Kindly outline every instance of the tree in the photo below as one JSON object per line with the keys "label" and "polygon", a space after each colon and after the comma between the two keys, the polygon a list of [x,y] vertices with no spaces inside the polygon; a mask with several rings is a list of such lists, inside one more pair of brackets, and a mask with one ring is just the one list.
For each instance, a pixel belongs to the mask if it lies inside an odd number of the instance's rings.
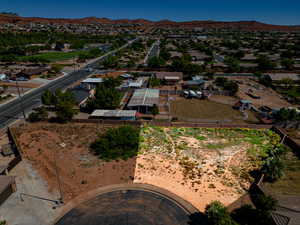
{"label": "tree", "polygon": [[267,87],[271,87],[272,85],[272,78],[268,75],[261,75],[259,78],[259,83]]}
{"label": "tree", "polygon": [[296,113],[298,112],[294,109],[282,108],[276,113],[275,113],[274,117],[275,117],[276,122],[281,123],[279,122],[294,121],[300,121],[300,113]]}
{"label": "tree", "polygon": [[161,85],[161,80],[157,78],[153,77],[152,76],[149,80],[149,86],[152,87],[156,87]]}
{"label": "tree", "polygon": [[285,87],[285,89],[290,89],[294,83],[294,81],[290,78],[284,78],[280,80],[280,83],[284,85]]}
{"label": "tree", "polygon": [[47,90],[42,94],[41,99],[43,104],[49,106],[54,105],[55,103],[55,97],[51,91]]}
{"label": "tree", "polygon": [[155,103],[153,107],[151,110],[152,115],[157,116],[155,115],[159,114],[159,109],[157,105]]}
{"label": "tree", "polygon": [[43,107],[39,107],[41,108],[37,108],[33,109],[33,112],[29,115],[28,120],[31,122],[37,122],[45,120],[49,119],[48,118],[48,111]]}
{"label": "tree", "polygon": [[238,72],[240,69],[239,62],[236,58],[232,57],[227,57],[229,56],[225,57],[224,63],[228,65],[228,69],[232,72]]}
{"label": "tree", "polygon": [[163,58],[159,57],[154,56],[156,57],[151,57],[148,62],[148,67],[151,68],[159,68],[165,64],[165,60],[164,62]]}
{"label": "tree", "polygon": [[[59,88],[54,94],[48,90],[44,92],[42,96],[41,95],[42,103],[45,105],[50,105],[54,106],[56,115],[59,122],[65,122],[70,121],[77,112],[73,108],[75,104],[75,100],[73,95],[71,91],[62,92]],[[32,115],[35,116],[37,115]]]}
{"label": "tree", "polygon": [[108,78],[109,79],[105,79],[104,83],[96,87],[96,90],[93,98],[91,98],[87,101],[86,108],[89,112],[91,112],[96,109],[115,109],[119,107],[121,99],[121,94],[117,89],[116,91],[115,87],[118,86],[120,81],[118,79]]}
{"label": "tree", "polygon": [[274,69],[275,65],[276,67],[275,63],[272,62],[267,56],[263,55],[259,56],[256,62],[258,63],[258,67],[259,69],[264,71],[265,70],[270,70]]}
{"label": "tree", "polygon": [[106,68],[113,68],[118,66],[118,57],[114,56],[111,56],[111,55],[107,57],[103,62],[103,66]]}
{"label": "tree", "polygon": [[294,68],[295,61],[293,59],[287,58],[285,58],[281,60],[281,64],[285,69],[289,70],[293,70]]}
{"label": "tree", "polygon": [[139,144],[139,129],[135,127],[131,126],[122,126],[118,128],[111,128],[106,132],[90,146],[91,150],[102,159],[108,161],[121,159],[126,160],[133,157],[137,155]]}
{"label": "tree", "polygon": [[170,51],[168,51],[164,48],[162,49],[161,49],[160,53],[160,57],[166,61],[167,61],[171,58],[171,54],[168,52]]}
{"label": "tree", "polygon": [[229,81],[225,83],[224,86],[224,90],[230,91],[231,93],[235,95],[238,91],[239,90],[239,86],[236,82],[232,81]]}
{"label": "tree", "polygon": [[276,157],[270,157],[266,159],[265,160],[263,165],[262,172],[265,176],[264,175],[265,180],[270,181],[268,182],[273,182],[277,180],[283,176],[284,164],[282,160],[278,157],[274,156]]}
{"label": "tree", "polygon": [[55,73],[59,73],[61,71],[62,67],[62,65],[58,64],[54,64],[51,66],[51,70]]}
{"label": "tree", "polygon": [[238,225],[231,217],[229,213],[227,211],[225,207],[221,202],[218,201],[214,201],[208,205],[205,210],[205,214],[207,215],[209,223],[209,225]]}
{"label": "tree", "polygon": [[72,102],[61,100],[59,100],[56,106],[56,114],[58,121],[63,122],[71,121],[74,115],[76,115],[77,111],[73,109],[74,104],[70,103]]}

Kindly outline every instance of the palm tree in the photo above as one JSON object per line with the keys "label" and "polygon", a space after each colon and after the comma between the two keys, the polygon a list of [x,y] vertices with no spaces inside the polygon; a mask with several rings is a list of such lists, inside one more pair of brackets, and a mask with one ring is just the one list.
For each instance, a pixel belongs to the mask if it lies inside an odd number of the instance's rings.
{"label": "palm tree", "polygon": [[284,174],[283,169],[284,171],[284,165],[282,161],[279,157],[273,156],[275,157],[270,157],[266,159],[263,166],[262,171],[265,176],[265,179],[268,181],[273,182],[277,180],[283,176]]}

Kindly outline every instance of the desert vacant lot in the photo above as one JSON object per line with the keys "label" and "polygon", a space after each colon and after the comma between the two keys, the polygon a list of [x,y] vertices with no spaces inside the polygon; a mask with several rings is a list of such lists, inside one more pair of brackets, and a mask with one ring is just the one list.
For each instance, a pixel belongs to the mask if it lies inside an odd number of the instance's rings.
{"label": "desert vacant lot", "polygon": [[249,118],[244,122],[242,113],[237,110],[232,109],[232,106],[213,101],[206,100],[190,99],[181,99],[171,102],[171,115],[181,120],[200,122],[213,122],[217,121],[230,123],[231,122],[238,124],[255,123],[260,122],[255,117],[252,112],[248,112]]}
{"label": "desert vacant lot", "polygon": [[250,170],[260,167],[261,163],[260,157],[264,154],[264,146],[268,144],[273,132],[266,130],[234,129],[175,128],[157,127],[142,127],[140,135],[140,148],[137,156],[127,161],[104,162],[89,152],[89,144],[94,141],[96,137],[108,129],[96,124],[79,124],[75,123],[62,125],[45,123],[38,123],[34,124],[28,124],[16,130],[16,134],[24,156],[39,172],[48,184],[50,191],[58,188],[55,170],[55,161],[58,168],[65,200],[68,201],[95,188],[111,184],[130,183],[146,183],[167,189],[190,202],[200,210],[213,200],[219,200],[227,205],[233,202],[246,192],[253,180],[249,175]]}

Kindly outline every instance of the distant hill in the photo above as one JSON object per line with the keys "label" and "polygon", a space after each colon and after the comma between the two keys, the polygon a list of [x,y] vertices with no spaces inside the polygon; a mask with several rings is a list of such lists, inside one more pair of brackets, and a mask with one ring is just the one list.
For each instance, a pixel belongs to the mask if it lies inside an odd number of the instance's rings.
{"label": "distant hill", "polygon": [[263,23],[255,21],[241,21],[231,22],[213,21],[209,20],[205,21],[194,21],[178,22],[167,20],[163,20],[155,22],[143,19],[134,19],[136,20],[123,19],[113,20],[106,18],[89,17],[76,19],[52,18],[28,17],[20,17],[15,15],[9,14],[0,14],[0,23],[10,23],[23,24],[35,22],[54,24],[89,24],[93,23],[112,24],[139,24],[150,25],[160,27],[187,27],[194,28],[192,27],[213,28],[232,28],[244,30],[255,31],[255,30],[262,31],[270,31],[274,30],[283,31],[300,31],[300,25],[296,26],[289,26],[275,25]]}

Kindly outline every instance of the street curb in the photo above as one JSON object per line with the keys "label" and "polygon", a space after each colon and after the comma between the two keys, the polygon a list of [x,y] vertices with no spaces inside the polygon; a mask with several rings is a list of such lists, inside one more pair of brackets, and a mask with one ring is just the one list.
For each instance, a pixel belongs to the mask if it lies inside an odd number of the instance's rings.
{"label": "street curb", "polygon": [[159,187],[148,184],[136,183],[131,184],[121,184],[111,185],[103,187],[98,188],[87,193],[79,196],[74,199],[70,202],[65,205],[62,210],[59,216],[54,220],[52,224],[55,224],[61,220],[66,214],[79,205],[92,199],[100,195],[111,192],[118,191],[136,190],[154,193],[167,199],[171,201],[186,212],[191,215],[199,212],[199,210],[190,203],[171,192]]}

